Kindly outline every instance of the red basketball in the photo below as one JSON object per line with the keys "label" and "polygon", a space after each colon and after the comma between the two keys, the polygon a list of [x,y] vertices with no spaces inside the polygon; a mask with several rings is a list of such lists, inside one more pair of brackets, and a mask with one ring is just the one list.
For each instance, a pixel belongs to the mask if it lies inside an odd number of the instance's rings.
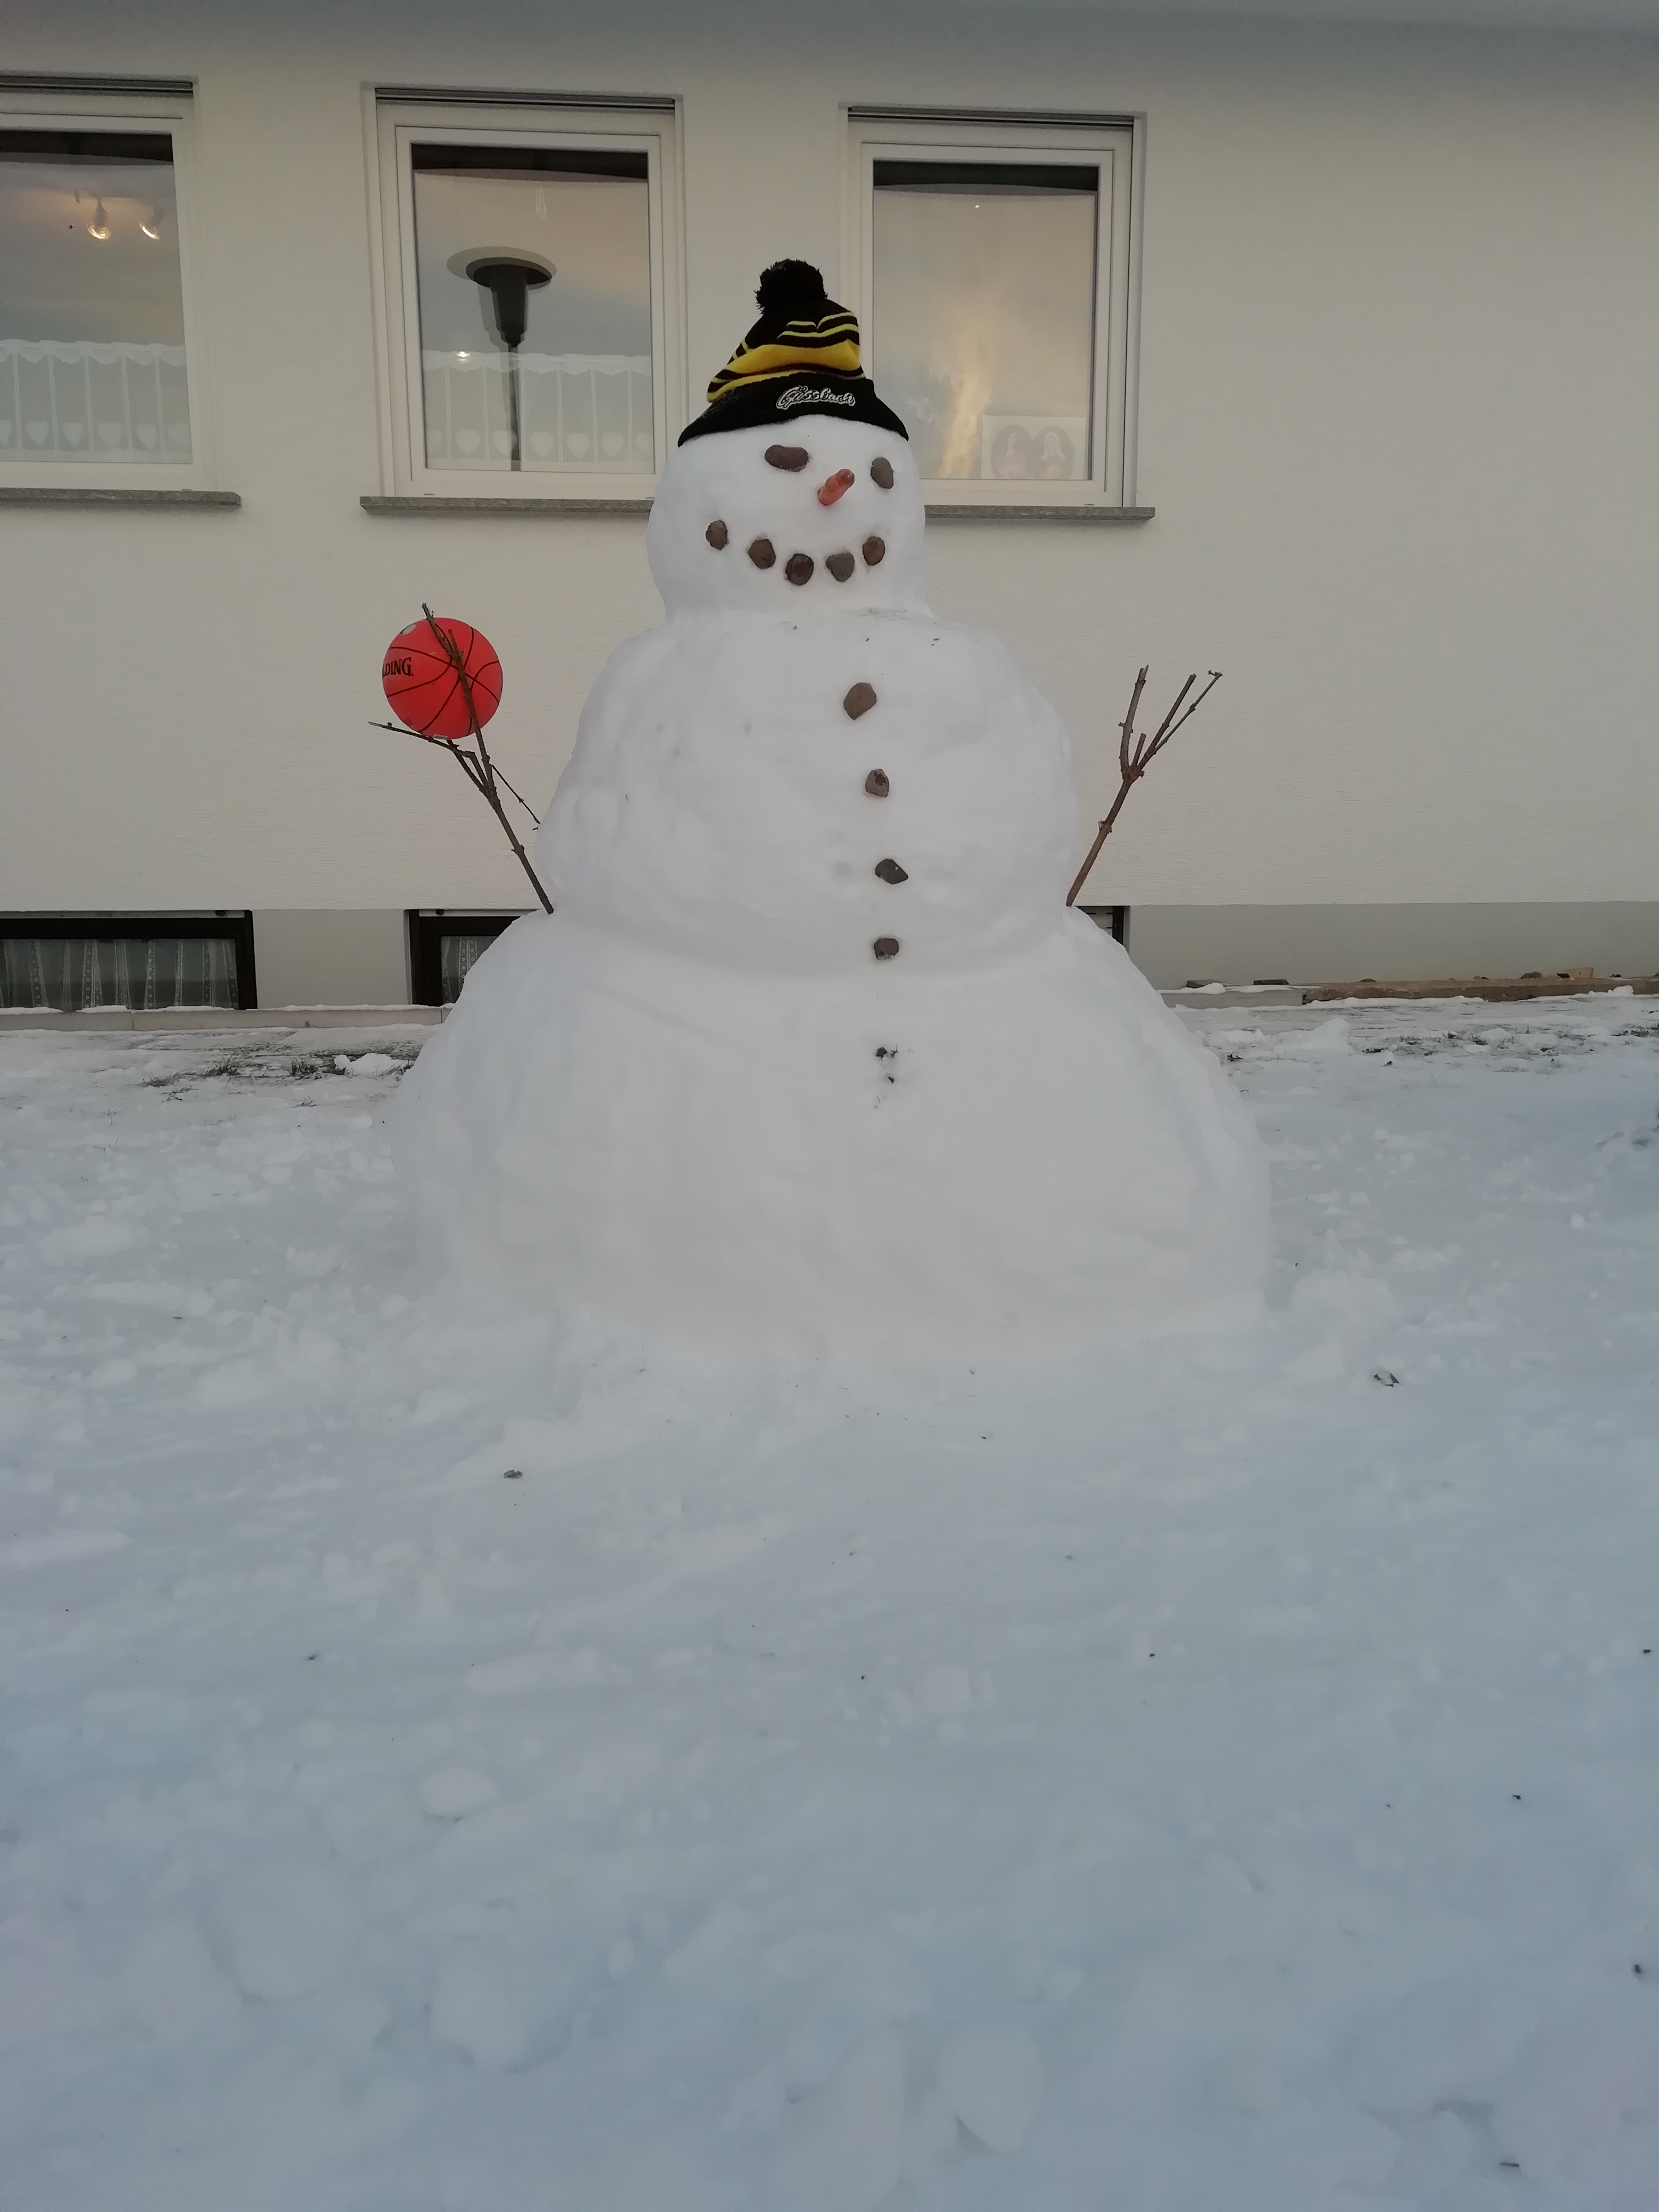
{"label": "red basketball", "polygon": [[483,634],[464,621],[440,617],[431,623],[424,617],[399,632],[384,654],[382,673],[384,693],[394,714],[410,729],[422,735],[455,741],[470,734],[472,726],[459,672],[434,629],[440,630],[453,641],[464,667],[480,725],[489,722],[500,702],[503,676],[495,651]]}

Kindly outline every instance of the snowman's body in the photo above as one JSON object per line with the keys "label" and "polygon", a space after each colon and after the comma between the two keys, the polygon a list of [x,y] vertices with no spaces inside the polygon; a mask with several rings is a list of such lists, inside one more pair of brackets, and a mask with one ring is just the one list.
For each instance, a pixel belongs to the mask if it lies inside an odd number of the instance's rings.
{"label": "snowman's body", "polygon": [[1054,711],[988,634],[937,620],[921,600],[921,493],[903,440],[868,424],[811,414],[793,422],[781,468],[776,431],[746,429],[692,441],[665,469],[647,541],[669,619],[618,650],[596,686],[536,849],[556,912],[517,923],[471,971],[461,1002],[403,1087],[398,1151],[432,1256],[464,1272],[725,1348],[865,1356],[1067,1351],[1112,1330],[1231,1304],[1254,1292],[1267,1260],[1266,1173],[1255,1130],[1220,1072],[1108,939],[1062,901],[1080,838],[1068,740]]}

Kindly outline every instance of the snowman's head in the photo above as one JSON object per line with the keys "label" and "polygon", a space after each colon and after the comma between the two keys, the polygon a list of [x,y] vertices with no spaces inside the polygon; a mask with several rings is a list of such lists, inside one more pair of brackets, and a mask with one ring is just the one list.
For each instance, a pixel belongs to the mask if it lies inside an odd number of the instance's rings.
{"label": "snowman's head", "polygon": [[781,421],[698,436],[677,449],[662,471],[646,537],[652,572],[670,615],[691,609],[738,610],[803,616],[869,608],[909,609],[922,605],[923,498],[909,445],[902,434],[878,425],[803,410]]}

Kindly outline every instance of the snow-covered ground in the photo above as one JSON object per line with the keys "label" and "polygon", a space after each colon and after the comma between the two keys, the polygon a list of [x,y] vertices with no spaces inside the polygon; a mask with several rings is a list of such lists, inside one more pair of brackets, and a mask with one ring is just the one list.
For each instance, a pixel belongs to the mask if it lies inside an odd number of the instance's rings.
{"label": "snow-covered ground", "polygon": [[1195,1015],[1255,1105],[1273,1153],[1279,1245],[1267,1319],[1239,1334],[1120,1347],[1079,1372],[909,1381],[730,1371],[468,1313],[421,1287],[384,1121],[407,1037],[350,1039],[348,1072],[305,1037],[6,1036],[0,1043],[0,2202],[15,2212],[1321,2212],[1331,2206],[1651,2212],[1659,2181],[1659,1012],[1622,1000]]}

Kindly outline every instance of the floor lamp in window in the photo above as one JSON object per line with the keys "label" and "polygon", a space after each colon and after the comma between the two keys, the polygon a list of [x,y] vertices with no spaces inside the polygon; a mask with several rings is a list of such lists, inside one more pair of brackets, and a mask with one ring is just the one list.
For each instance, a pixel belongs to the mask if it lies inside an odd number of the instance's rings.
{"label": "floor lamp in window", "polygon": [[491,250],[463,256],[464,273],[481,289],[488,302],[488,317],[497,341],[507,351],[511,471],[521,471],[521,404],[519,354],[527,327],[529,292],[546,285],[556,272],[553,264],[526,254]]}

